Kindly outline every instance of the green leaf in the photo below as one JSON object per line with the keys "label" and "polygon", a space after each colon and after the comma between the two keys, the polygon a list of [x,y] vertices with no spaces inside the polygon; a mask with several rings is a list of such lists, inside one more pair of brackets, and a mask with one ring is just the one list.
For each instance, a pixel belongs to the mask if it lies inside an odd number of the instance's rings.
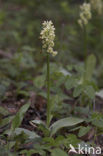
{"label": "green leaf", "polygon": [[90,131],[91,127],[90,126],[86,127],[81,126],[80,130],[79,131],[78,136],[81,137],[85,135]]}
{"label": "green leaf", "polygon": [[46,124],[41,120],[31,120],[33,121],[29,121],[33,124],[38,125],[38,129],[42,131],[45,136],[48,136],[49,134],[49,128],[47,128]]}
{"label": "green leaf", "polygon": [[9,114],[8,110],[0,106],[0,114],[5,115],[5,116]]}
{"label": "green leaf", "polygon": [[92,124],[98,128],[103,129],[103,119],[96,119],[92,121]]}
{"label": "green leaf", "polygon": [[77,145],[82,141],[78,139],[76,135],[72,134],[68,134],[66,137],[66,141],[65,141],[64,145],[67,149],[70,148],[70,144],[71,144],[75,147],[79,146]]}
{"label": "green leaf", "polygon": [[69,90],[73,88],[74,88],[77,83],[77,79],[71,76],[72,77],[68,77],[67,81],[66,79],[65,87]]}
{"label": "green leaf", "polygon": [[87,107],[80,107],[78,106],[74,108],[74,112],[78,114],[79,112],[79,114],[88,115],[88,117],[90,113],[88,105]]}
{"label": "green leaf", "polygon": [[85,120],[73,117],[69,117],[67,118],[61,119],[57,121],[53,124],[52,124],[50,128],[51,132],[51,136],[55,134],[58,130],[64,127],[69,127],[74,126],[84,121]]}
{"label": "green leaf", "polygon": [[86,96],[87,94],[90,99],[94,99],[95,97],[95,91],[93,87],[91,86],[85,86],[85,90],[84,91],[86,94]]}
{"label": "green leaf", "polygon": [[53,148],[51,155],[52,156],[68,156],[68,154],[62,150],[58,148],[54,149]]}
{"label": "green leaf", "polygon": [[1,119],[0,123],[0,127],[2,127],[9,124],[12,120],[13,118],[13,116],[8,116],[10,117],[7,117],[3,119]]}
{"label": "green leaf", "polygon": [[80,85],[75,88],[73,93],[73,97],[77,97],[81,95],[79,94],[81,94],[83,90],[83,86],[81,85]]}
{"label": "green leaf", "polygon": [[16,128],[14,132],[17,136],[18,135],[22,133],[22,132],[29,136],[29,140],[30,139],[38,138],[39,137],[36,133],[23,128]]}
{"label": "green leaf", "polygon": [[31,104],[26,104],[22,106],[19,111],[14,118],[12,122],[12,124],[11,129],[14,130],[16,129],[14,128],[18,128],[20,125],[23,119],[24,115],[28,109],[30,105]]}
{"label": "green leaf", "polygon": [[41,75],[37,77],[34,79],[34,85],[38,88],[42,88],[44,86],[45,82],[45,76],[43,75]]}
{"label": "green leaf", "polygon": [[89,81],[91,80],[93,72],[95,68],[96,64],[96,58],[93,54],[89,56],[86,61],[86,70],[84,78],[85,79]]}

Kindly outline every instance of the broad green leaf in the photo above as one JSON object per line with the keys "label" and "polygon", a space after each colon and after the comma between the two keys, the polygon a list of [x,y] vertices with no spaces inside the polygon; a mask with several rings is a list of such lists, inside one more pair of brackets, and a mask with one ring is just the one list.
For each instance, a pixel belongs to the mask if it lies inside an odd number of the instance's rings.
{"label": "broad green leaf", "polygon": [[90,126],[86,127],[81,126],[80,130],[79,131],[78,136],[81,137],[85,135],[90,131],[91,127]]}
{"label": "broad green leaf", "polygon": [[58,148],[54,149],[53,148],[51,155],[52,156],[68,156],[68,154],[62,150]]}
{"label": "broad green leaf", "polygon": [[86,94],[86,96],[87,94],[90,99],[94,99],[95,97],[95,91],[93,87],[91,86],[85,86],[85,90],[84,91]]}
{"label": "broad green leaf", "polygon": [[86,70],[84,79],[89,80],[91,80],[92,76],[93,73],[96,65],[96,58],[93,54],[89,56],[86,61]]}
{"label": "broad green leaf", "polygon": [[61,135],[57,136],[58,137],[54,140],[55,142],[56,147],[58,145],[59,146],[63,145],[63,144],[65,141],[65,137]]}
{"label": "broad green leaf", "polygon": [[73,117],[69,117],[67,118],[61,119],[57,121],[53,124],[52,124],[50,128],[51,132],[51,136],[55,134],[58,130],[64,127],[69,127],[74,126],[84,121],[84,120],[79,118]]}
{"label": "broad green leaf", "polygon": [[23,119],[24,115],[28,109],[30,105],[31,104],[26,104],[22,106],[19,111],[14,118],[12,122],[12,124],[11,129],[14,130],[16,129],[14,128],[18,128],[20,125]]}
{"label": "broad green leaf", "polygon": [[43,75],[41,75],[37,77],[34,79],[34,85],[38,88],[42,88],[44,86],[45,82],[45,76]]}
{"label": "broad green leaf", "polygon": [[103,119],[102,118],[100,119],[96,119],[92,121],[92,124],[97,127],[101,129],[103,129]]}
{"label": "broad green leaf", "polygon": [[28,129],[20,128],[16,128],[14,132],[17,136],[18,135],[22,133],[22,132],[29,136],[29,139],[32,139],[40,137],[35,133],[35,132],[27,130]]}
{"label": "broad green leaf", "polygon": [[81,95],[79,94],[81,94],[83,90],[83,86],[81,85],[80,85],[75,88],[73,93],[73,97],[77,97]]}
{"label": "broad green leaf", "polygon": [[70,144],[71,144],[75,147],[77,147],[77,145],[82,141],[78,139],[76,135],[72,134],[69,134],[66,136],[66,140],[64,144],[67,149],[70,148]]}
{"label": "broad green leaf", "polygon": [[74,108],[75,113],[79,114],[78,113],[80,114],[87,115],[89,116],[90,113],[89,106],[85,107],[80,107],[78,106]]}
{"label": "broad green leaf", "polygon": [[74,88],[77,83],[77,79],[71,76],[72,77],[68,77],[67,81],[66,79],[65,87],[69,90],[73,88]]}

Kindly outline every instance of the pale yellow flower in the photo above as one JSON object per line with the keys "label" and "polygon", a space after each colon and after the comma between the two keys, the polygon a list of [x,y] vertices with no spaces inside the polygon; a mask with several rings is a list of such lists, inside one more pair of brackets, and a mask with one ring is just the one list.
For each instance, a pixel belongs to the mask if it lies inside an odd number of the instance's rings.
{"label": "pale yellow flower", "polygon": [[40,34],[40,38],[42,39],[42,48],[46,50],[46,52],[52,54],[52,56],[56,56],[57,54],[57,52],[53,50],[54,45],[55,33],[55,29],[53,24],[52,21],[44,21],[43,24],[43,28]]}
{"label": "pale yellow flower", "polygon": [[83,26],[88,24],[88,22],[91,18],[92,16],[91,11],[91,7],[90,3],[82,3],[84,4],[80,6],[80,11],[81,9],[80,14],[80,20],[79,18],[78,23],[83,29]]}
{"label": "pale yellow flower", "polygon": [[90,0],[91,5],[94,10],[96,10],[99,15],[102,14],[103,8],[103,4],[102,0]]}

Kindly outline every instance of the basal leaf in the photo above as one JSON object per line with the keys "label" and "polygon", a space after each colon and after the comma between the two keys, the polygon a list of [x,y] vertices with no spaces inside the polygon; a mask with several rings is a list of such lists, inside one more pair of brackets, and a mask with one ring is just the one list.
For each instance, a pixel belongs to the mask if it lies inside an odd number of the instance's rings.
{"label": "basal leaf", "polygon": [[57,121],[53,124],[52,124],[50,128],[51,132],[51,136],[55,134],[58,130],[64,127],[69,127],[74,126],[84,121],[84,120],[79,118],[73,117],[69,117],[67,118],[61,119]]}
{"label": "basal leaf", "polygon": [[20,125],[23,119],[24,115],[28,109],[30,105],[31,104],[26,104],[22,106],[19,111],[14,118],[12,122],[12,126],[11,129],[14,130],[16,129],[14,128],[18,128]]}
{"label": "basal leaf", "polygon": [[35,132],[27,130],[28,129],[20,128],[16,128],[14,133],[17,135],[21,134],[22,132],[26,134],[27,136],[28,134],[29,139],[32,139],[40,137],[35,133]]}

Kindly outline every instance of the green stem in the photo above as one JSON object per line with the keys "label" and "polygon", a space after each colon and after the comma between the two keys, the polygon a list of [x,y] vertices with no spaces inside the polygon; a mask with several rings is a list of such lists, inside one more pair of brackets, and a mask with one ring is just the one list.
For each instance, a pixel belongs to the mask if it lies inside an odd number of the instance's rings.
{"label": "green stem", "polygon": [[84,31],[83,36],[84,34],[84,52],[86,59],[88,54],[87,51],[87,31],[86,26],[84,26],[84,30],[82,31]]}
{"label": "green stem", "polygon": [[49,128],[51,114],[50,107],[50,68],[49,65],[50,67],[49,54],[47,54],[47,55],[47,125]]}

